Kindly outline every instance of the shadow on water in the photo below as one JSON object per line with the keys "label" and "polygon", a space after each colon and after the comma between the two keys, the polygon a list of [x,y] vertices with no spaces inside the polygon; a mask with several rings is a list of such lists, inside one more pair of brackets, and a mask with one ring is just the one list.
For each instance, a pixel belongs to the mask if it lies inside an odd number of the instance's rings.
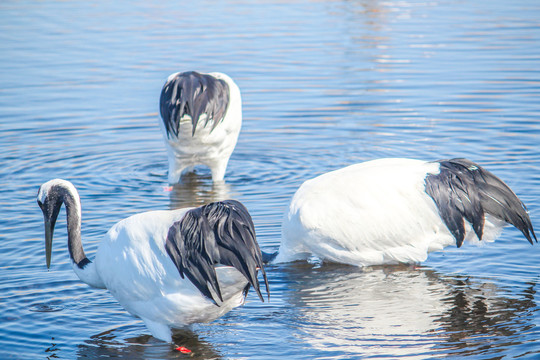
{"label": "shadow on water", "polygon": [[291,316],[301,329],[301,338],[311,347],[321,351],[327,351],[329,356],[337,356],[341,353],[358,356],[430,357],[439,354],[466,356],[507,351],[510,347],[522,342],[522,332],[534,326],[534,313],[536,306],[534,299],[536,283],[532,283],[516,297],[505,296],[504,291],[487,280],[447,276],[430,269],[404,265],[360,268],[335,264],[316,265],[305,263],[292,263],[279,269],[288,288],[283,295]]}
{"label": "shadow on water", "polygon": [[173,185],[170,194],[170,209],[175,209],[187,207],[197,207],[211,202],[225,200],[231,198],[231,186],[225,182],[213,184],[210,174],[205,173],[200,175],[194,171],[183,175],[179,184]]}
{"label": "shadow on water", "polygon": [[105,358],[148,359],[170,359],[174,358],[205,359],[220,359],[221,355],[208,343],[200,339],[197,334],[187,329],[181,329],[175,330],[173,337],[173,343],[191,350],[191,353],[182,353],[176,350],[173,345],[157,340],[149,335],[144,335],[123,339],[119,339],[118,329],[112,329],[93,336],[83,344],[79,345],[77,351],[77,357],[86,359]]}
{"label": "shadow on water", "polygon": [[[478,290],[478,283],[471,286],[469,282],[455,279],[451,284],[448,296],[445,301],[449,306],[441,316],[435,322],[440,325],[445,335],[445,342],[439,346],[448,353],[463,356],[472,356],[487,352],[497,353],[502,349],[517,346],[523,343],[523,333],[534,328],[534,313],[537,309],[534,299],[536,282],[527,283],[527,288],[520,293],[518,298],[506,298],[496,294],[490,295],[483,292],[482,288],[490,284],[482,284]],[[486,337],[490,337],[490,341],[485,341]]]}

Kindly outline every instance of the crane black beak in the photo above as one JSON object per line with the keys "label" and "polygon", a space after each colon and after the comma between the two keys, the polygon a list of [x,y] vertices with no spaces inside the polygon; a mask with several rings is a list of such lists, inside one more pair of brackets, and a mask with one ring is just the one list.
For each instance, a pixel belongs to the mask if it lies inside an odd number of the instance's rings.
{"label": "crane black beak", "polygon": [[52,249],[52,245],[54,229],[55,225],[62,203],[61,201],[50,201],[47,199],[42,204],[39,200],[38,203],[43,213],[44,218],[45,236],[45,244],[46,264],[48,269],[50,268]]}
{"label": "crane black beak", "polygon": [[54,229],[54,223],[50,224],[52,223],[46,219],[45,220],[45,247],[46,261],[47,269],[51,268],[50,267],[51,260],[52,246],[53,235]]}

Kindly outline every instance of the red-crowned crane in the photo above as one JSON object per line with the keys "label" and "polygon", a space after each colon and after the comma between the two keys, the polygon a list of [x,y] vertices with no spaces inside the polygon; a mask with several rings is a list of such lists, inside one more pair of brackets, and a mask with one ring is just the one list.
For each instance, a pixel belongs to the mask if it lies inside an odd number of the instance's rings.
{"label": "red-crowned crane", "polygon": [[464,159],[443,160],[430,162],[410,159],[390,158],[364,162],[324,174],[303,183],[293,197],[282,225],[282,241],[275,261],[280,262],[304,259],[313,255],[323,260],[361,266],[402,263],[413,263],[425,261],[429,253],[451,245],[461,246],[464,240],[478,240],[493,241],[504,225],[510,224],[519,229],[530,243],[536,238],[526,207],[506,184],[494,175],[471,161]]}
{"label": "red-crowned crane", "polygon": [[53,232],[61,206],[65,204],[67,219],[68,247],[73,270],[82,281],[93,287],[107,289],[129,313],[142,319],[154,337],[168,342],[172,341],[171,328],[181,327],[192,323],[213,321],[237,306],[242,305],[251,285],[263,301],[258,279],[258,271],[262,273],[268,293],[268,283],[263,265],[261,252],[256,240],[254,226],[248,211],[239,201],[231,200],[211,203],[197,208],[143,212],[124,219],[112,226],[101,241],[93,261],[89,260],[84,253],[81,238],[81,204],[77,190],[69,181],[57,179],[44,183],[39,189],[37,200],[44,216],[45,232],[46,264],[50,267]]}
{"label": "red-crowned crane", "polygon": [[160,124],[167,149],[169,165],[168,180],[170,184],[178,183],[183,172],[191,170],[196,165],[206,165],[211,169],[212,181],[223,181],[229,159],[236,145],[242,122],[242,107],[240,90],[233,80],[228,76],[222,73],[214,73],[204,74],[191,71],[171,74],[163,86],[160,98],[160,111],[161,119]]}

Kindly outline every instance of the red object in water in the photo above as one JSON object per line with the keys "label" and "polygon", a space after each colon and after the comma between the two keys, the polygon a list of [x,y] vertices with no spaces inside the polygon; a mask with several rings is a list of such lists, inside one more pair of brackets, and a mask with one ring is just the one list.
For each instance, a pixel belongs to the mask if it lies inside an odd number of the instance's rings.
{"label": "red object in water", "polygon": [[183,353],[191,353],[191,349],[190,351],[188,348],[181,346],[177,347],[176,349],[174,349]]}

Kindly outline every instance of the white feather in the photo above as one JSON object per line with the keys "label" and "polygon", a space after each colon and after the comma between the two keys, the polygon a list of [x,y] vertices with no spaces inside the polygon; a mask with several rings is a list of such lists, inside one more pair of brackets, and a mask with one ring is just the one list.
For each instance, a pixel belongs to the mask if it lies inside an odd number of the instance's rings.
{"label": "white feather", "polygon": [[100,244],[95,260],[96,268],[105,286],[128,312],[143,319],[165,324],[171,327],[177,327],[197,322],[208,322],[216,319],[233,308],[242,304],[242,291],[248,282],[236,269],[229,267],[220,267],[216,269],[220,283],[223,289],[224,304],[217,306],[210,300],[203,296],[197,288],[186,278],[181,278],[165,249],[165,242],[169,228],[175,222],[180,220],[190,208],[170,211],[154,211],[137,214],[118,222],[108,232]]}

